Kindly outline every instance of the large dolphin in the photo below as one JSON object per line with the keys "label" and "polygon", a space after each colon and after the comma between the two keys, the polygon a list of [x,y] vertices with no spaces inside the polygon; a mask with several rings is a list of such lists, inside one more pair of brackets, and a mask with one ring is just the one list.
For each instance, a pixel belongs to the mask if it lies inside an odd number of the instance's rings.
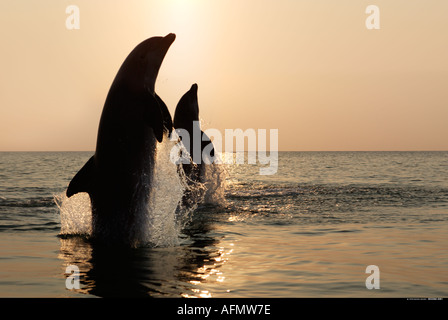
{"label": "large dolphin", "polygon": [[150,192],[155,158],[156,143],[162,141],[165,132],[171,133],[172,127],[171,116],[165,104],[155,92],[155,82],[162,62],[170,46],[175,39],[174,33],[163,37],[152,37],[139,44],[128,56],[119,70],[108,93],[100,120],[95,153],[71,181],[66,192],[67,198],[79,192],[86,192],[90,195],[92,210],[92,239],[103,242],[133,246],[138,245],[142,237],[141,218],[145,212]]}
{"label": "large dolphin", "polygon": [[[200,129],[198,97],[198,86],[195,82],[191,87],[180,99],[176,107],[173,123],[173,125],[181,138],[184,145],[191,156],[191,162],[182,164],[185,173],[191,182],[199,182],[204,183],[205,165],[212,163],[214,160],[214,149],[210,138]],[[182,132],[188,133],[188,137],[184,134]]]}

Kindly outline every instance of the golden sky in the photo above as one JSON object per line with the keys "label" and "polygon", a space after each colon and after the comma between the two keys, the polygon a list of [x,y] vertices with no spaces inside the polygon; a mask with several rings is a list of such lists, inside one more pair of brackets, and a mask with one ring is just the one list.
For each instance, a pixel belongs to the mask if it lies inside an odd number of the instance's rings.
{"label": "golden sky", "polygon": [[[159,74],[156,90],[165,101],[173,116],[177,102],[193,83],[198,83],[200,113],[205,128],[228,129],[279,129],[279,150],[448,150],[448,1],[442,0],[268,0],[134,0],[122,1],[100,0],[41,1],[1,0],[0,5],[0,151],[49,151],[94,150],[99,120],[107,93],[115,75],[127,55],[138,43],[151,36],[175,33],[177,37],[166,56]],[[80,12],[80,30],[67,30],[65,22],[69,15],[65,12],[67,5],[78,5]],[[375,4],[380,10],[380,30],[368,30],[365,25],[367,17],[366,6]]]}

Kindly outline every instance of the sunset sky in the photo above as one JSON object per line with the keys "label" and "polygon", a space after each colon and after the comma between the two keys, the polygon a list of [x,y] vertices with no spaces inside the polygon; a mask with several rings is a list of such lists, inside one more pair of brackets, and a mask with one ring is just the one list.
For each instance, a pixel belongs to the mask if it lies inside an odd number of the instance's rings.
{"label": "sunset sky", "polygon": [[[115,75],[127,55],[138,43],[152,36],[175,33],[177,37],[167,54],[159,73],[156,90],[167,104],[173,117],[176,103],[194,82],[199,86],[199,106],[204,128],[229,129],[279,129],[279,150],[315,151],[322,150],[448,150],[448,1],[442,0],[269,0],[134,0],[122,1],[100,0],[41,1],[1,0],[0,5],[0,35],[2,41],[0,55],[0,151],[53,151],[94,150],[99,120],[106,96]],[[380,8],[380,30],[366,29],[366,7],[372,3]],[[65,21],[69,15],[65,12],[67,5],[77,5],[80,10],[80,30],[67,30]]]}

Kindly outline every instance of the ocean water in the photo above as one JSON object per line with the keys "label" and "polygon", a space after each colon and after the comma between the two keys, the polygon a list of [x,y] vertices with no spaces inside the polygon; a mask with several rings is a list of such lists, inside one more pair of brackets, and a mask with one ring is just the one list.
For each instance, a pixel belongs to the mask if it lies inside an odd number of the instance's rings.
{"label": "ocean water", "polygon": [[[448,297],[448,152],[280,152],[278,156],[278,172],[273,175],[259,175],[259,165],[245,164],[223,165],[211,183],[216,183],[206,201],[179,218],[173,212],[183,187],[175,182],[176,171],[164,164],[168,158],[161,158],[160,185],[157,189],[157,202],[150,207],[156,214],[155,223],[147,227],[151,244],[129,249],[95,246],[88,239],[90,224],[88,195],[82,193],[68,201],[63,195],[71,178],[91,156],[92,152],[0,152],[0,297],[218,297],[289,297]],[[65,282],[72,273],[67,272],[67,266],[76,266],[79,270],[80,288],[68,289]],[[367,289],[368,265],[378,266],[379,289]]]}

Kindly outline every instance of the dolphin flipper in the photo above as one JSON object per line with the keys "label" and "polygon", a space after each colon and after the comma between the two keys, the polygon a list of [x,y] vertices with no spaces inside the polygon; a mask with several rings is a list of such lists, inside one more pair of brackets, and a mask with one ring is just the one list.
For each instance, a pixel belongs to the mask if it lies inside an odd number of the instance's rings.
{"label": "dolphin flipper", "polygon": [[94,180],[95,168],[94,155],[88,161],[74,177],[71,181],[66,192],[67,197],[71,197],[71,196],[80,192],[85,192],[89,193]]}
{"label": "dolphin flipper", "polygon": [[[209,161],[212,162],[214,161],[215,153],[214,146],[210,138],[201,130],[201,138],[202,136],[201,143],[201,149],[203,153],[206,153],[206,155],[209,155]],[[203,151],[208,151],[208,154],[205,152]],[[205,154],[201,155],[204,156],[204,155]]]}
{"label": "dolphin flipper", "polygon": [[173,124],[170,112],[169,112],[168,108],[162,99],[155,93],[155,97],[157,101],[162,112],[163,120],[165,129],[168,131],[168,135],[172,135],[171,134],[173,128]]}
{"label": "dolphin flipper", "polygon": [[159,143],[163,141],[164,127],[165,122],[164,119],[164,115],[163,108],[157,100],[157,98],[150,94],[148,94],[149,98],[149,105],[144,105],[145,114],[145,118],[148,124],[153,130],[154,134],[156,138]]}

